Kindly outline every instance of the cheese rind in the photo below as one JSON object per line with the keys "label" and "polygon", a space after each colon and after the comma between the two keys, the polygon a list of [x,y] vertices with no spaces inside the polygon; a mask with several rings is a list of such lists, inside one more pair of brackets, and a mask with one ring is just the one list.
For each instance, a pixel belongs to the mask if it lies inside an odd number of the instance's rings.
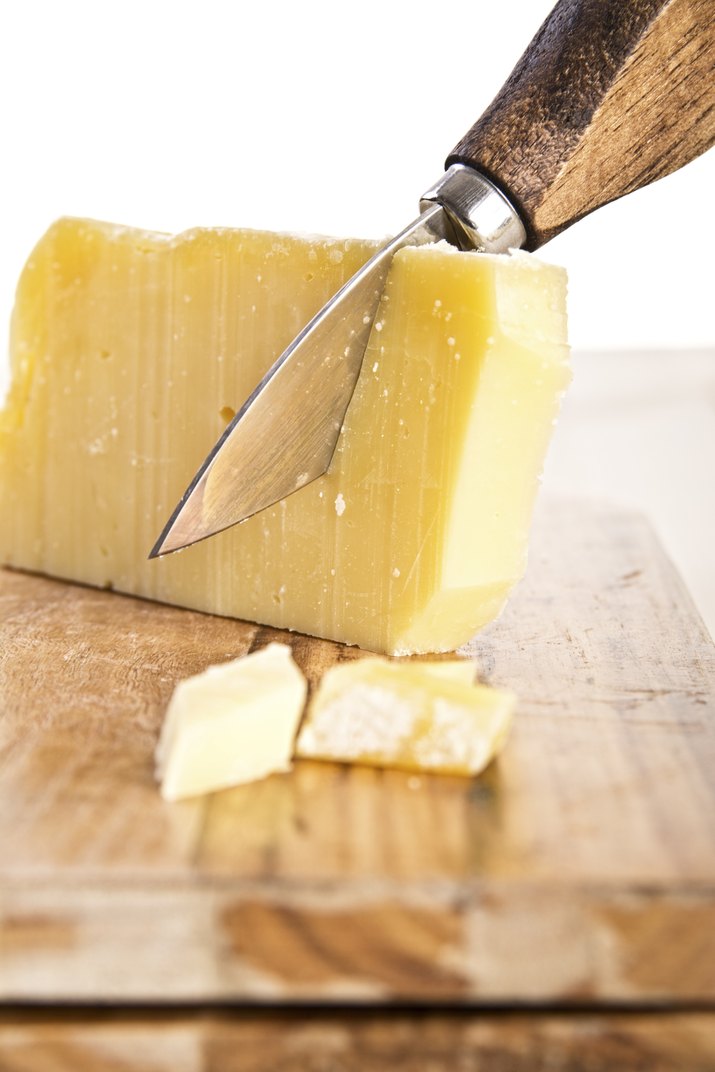
{"label": "cheese rind", "polygon": [[11,391],[0,421],[0,561],[16,566],[220,614],[231,615],[391,653],[454,650],[497,614],[525,566],[530,516],[551,427],[569,376],[565,338],[565,273],[522,255],[511,258],[461,253],[444,245],[403,250],[395,257],[333,462],[328,474],[251,519],[179,554],[148,562],[147,554],[189,481],[233,414],[296,332],[373,251],[375,244],[244,231],[196,230],[173,238],[88,221],[64,220],[54,225],[33,253],[20,280],[13,322]]}
{"label": "cheese rind", "polygon": [[156,767],[163,797],[171,801],[257,780],[270,774],[290,770],[294,741],[307,693],[307,682],[292,659],[290,646],[273,643],[259,651],[224,664],[210,667],[203,673],[179,682],[171,698],[156,751]]}
{"label": "cheese rind", "polygon": [[307,758],[472,776],[482,770],[503,747],[510,727],[516,700],[511,692],[451,679],[439,670],[439,664],[395,663],[369,658],[332,667],[322,678],[298,737],[295,755]]}

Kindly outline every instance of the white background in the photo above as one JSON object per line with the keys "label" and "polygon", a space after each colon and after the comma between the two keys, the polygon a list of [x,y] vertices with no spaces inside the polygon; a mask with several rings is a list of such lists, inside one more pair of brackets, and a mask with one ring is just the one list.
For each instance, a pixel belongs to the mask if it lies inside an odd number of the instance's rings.
{"label": "white background", "polygon": [[[551,0],[450,0],[404,3],[379,0],[228,3],[220,0],[127,0],[119,2],[8,0],[0,6],[0,235],[0,326],[8,325],[15,281],[33,245],[53,219],[66,213],[169,231],[210,223],[375,237],[391,233],[413,218],[420,193],[440,174],[445,156],[493,97],[551,6]],[[714,625],[715,601],[711,535],[715,501],[712,461],[715,450],[715,354],[702,352],[715,344],[712,255],[715,151],[675,174],[596,213],[545,247],[542,256],[569,268],[571,339],[577,350],[664,351],[652,386],[638,387],[650,368],[635,356],[620,380],[620,362],[576,361],[576,382],[552,450],[546,483],[554,490],[611,496],[650,514]],[[0,360],[0,395],[8,372]]]}
{"label": "white background", "polygon": [[[451,0],[405,3],[376,0],[229,3],[224,0],[128,0],[124,2],[17,0],[0,5],[1,192],[0,323],[7,326],[17,275],[33,244],[55,217],[69,213],[174,232],[198,224],[235,225],[379,237],[399,228],[415,214],[419,195],[440,174],[445,156],[493,97],[549,9],[552,0]],[[571,337],[576,348],[701,346],[714,342],[711,255],[715,153],[648,188],[604,209],[546,247],[542,256],[567,266],[571,280]]]}

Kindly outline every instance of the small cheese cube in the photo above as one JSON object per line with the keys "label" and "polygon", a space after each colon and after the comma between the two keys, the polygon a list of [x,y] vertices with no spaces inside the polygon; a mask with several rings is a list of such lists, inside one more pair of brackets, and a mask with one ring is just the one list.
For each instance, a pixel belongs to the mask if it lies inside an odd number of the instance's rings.
{"label": "small cheese cube", "polygon": [[162,797],[174,800],[260,779],[272,773],[289,770],[295,735],[306,698],[307,683],[292,659],[290,646],[273,643],[255,653],[207,670],[178,684],[171,699],[156,752],[157,776],[161,781]]}
{"label": "small cheese cube", "polygon": [[301,757],[467,775],[479,773],[501,749],[507,737],[515,704],[513,693],[449,678],[444,672],[445,663],[392,663],[379,659],[369,658],[333,667],[324,675],[297,742],[296,754]]}

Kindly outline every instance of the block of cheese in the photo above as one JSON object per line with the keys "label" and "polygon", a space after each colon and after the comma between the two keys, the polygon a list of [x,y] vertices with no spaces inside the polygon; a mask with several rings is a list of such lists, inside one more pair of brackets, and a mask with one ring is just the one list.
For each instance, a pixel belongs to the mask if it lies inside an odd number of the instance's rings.
{"label": "block of cheese", "polygon": [[33,251],[19,283],[12,327],[12,386],[0,423],[0,562],[218,614],[240,617],[393,654],[454,650],[497,614],[525,568],[529,523],[544,455],[569,372],[565,332],[565,275],[525,254],[498,257],[458,252],[445,244],[402,251],[395,256],[360,376],[329,473],[242,524],[175,555],[148,562],[147,554],[190,479],[233,414],[300,327],[368,256],[375,244],[237,230],[196,230],[174,237],[67,218],[54,225]]}
{"label": "block of cheese", "polygon": [[326,672],[312,701],[297,740],[296,753],[299,757],[472,776],[482,770],[502,748],[508,735],[516,700],[512,692],[467,683],[448,676],[440,664],[398,663],[369,658],[337,665]]}
{"label": "block of cheese", "polygon": [[290,646],[272,643],[255,653],[209,669],[178,684],[169,704],[156,752],[157,776],[161,781],[161,792],[166,800],[175,800],[257,780],[275,772],[290,770],[295,736],[305,702],[308,683],[292,659]]}

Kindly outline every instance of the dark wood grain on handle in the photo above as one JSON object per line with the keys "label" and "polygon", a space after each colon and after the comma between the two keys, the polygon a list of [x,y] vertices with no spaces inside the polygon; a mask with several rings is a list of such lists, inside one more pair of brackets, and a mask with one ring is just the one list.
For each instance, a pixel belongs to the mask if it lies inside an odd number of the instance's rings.
{"label": "dark wood grain on handle", "polygon": [[526,248],[534,250],[593,210],[680,168],[715,142],[715,0],[561,0],[547,19],[492,104],[450,154],[446,166],[459,162],[474,166],[502,187],[520,212],[528,233]]}

